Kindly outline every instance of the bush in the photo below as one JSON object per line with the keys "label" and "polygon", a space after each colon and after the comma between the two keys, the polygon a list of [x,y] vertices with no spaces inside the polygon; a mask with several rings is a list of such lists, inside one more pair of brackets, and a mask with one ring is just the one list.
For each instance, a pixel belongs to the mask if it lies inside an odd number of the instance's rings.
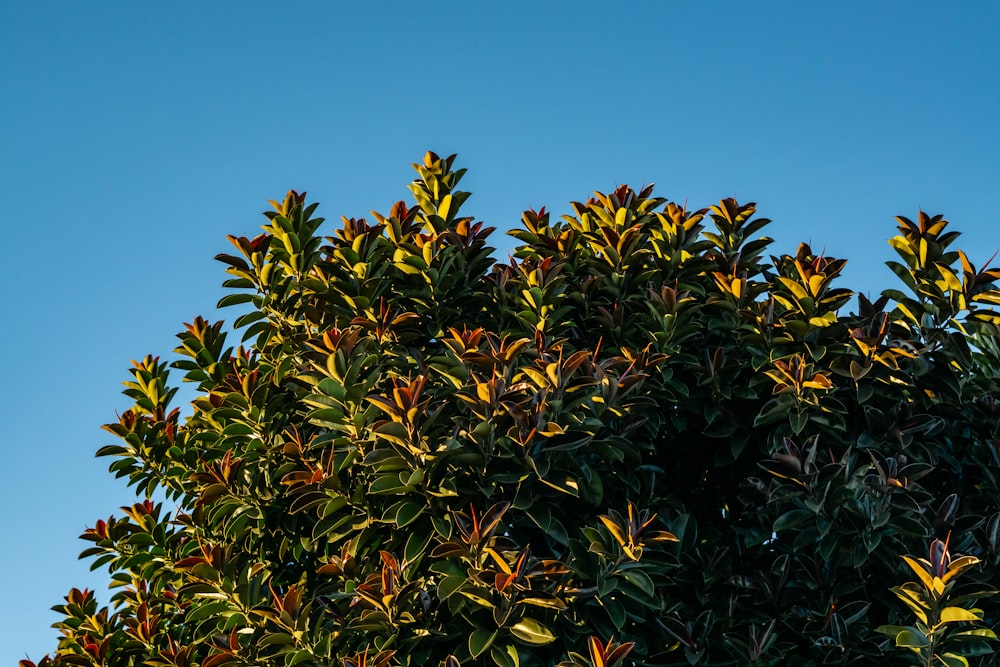
{"label": "bush", "polygon": [[686,665],[937,664],[966,665],[964,655],[989,654],[998,605],[986,595],[998,585],[1000,430],[997,269],[979,269],[951,246],[958,236],[941,217],[899,218],[891,267],[904,286],[871,300],[859,292],[851,315],[841,315],[856,293],[834,285],[846,262],[800,245],[795,255],[768,256],[767,220],[731,198],[697,212],[626,186],[572,206],[572,213],[555,222],[545,210],[525,212],[510,262],[496,264],[486,241],[493,230],[459,213],[469,194],[455,189],[465,171],[429,152],[410,186],[416,205],[394,204],[389,215],[347,220],[325,239],[306,195],[289,192],[256,238],[230,237],[237,254],[219,256],[230,276],[221,306],[237,306],[242,345],[232,348],[222,323],[197,318],[182,331],[174,368],[199,390],[189,417],[172,408],[167,363],[151,356],[134,364],[125,392],[136,404],[107,429],[122,441],[99,451],[143,499],[85,532],[94,566],[109,568],[114,592],[111,606],[99,609],[93,592],[72,590],[59,610],[63,636],[49,665],[446,665]]}

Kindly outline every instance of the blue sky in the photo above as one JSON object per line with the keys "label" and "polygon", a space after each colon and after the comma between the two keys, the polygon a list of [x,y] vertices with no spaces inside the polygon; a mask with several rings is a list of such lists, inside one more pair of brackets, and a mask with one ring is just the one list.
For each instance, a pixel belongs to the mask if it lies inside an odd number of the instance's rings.
{"label": "blue sky", "polygon": [[793,252],[799,240],[850,260],[845,286],[869,291],[886,287],[894,214],[944,213],[964,235],[960,243],[978,265],[1000,246],[995,200],[1000,187],[1000,4],[993,2],[596,2],[412,3],[255,2],[157,3],[4,0],[0,6],[0,182],[5,222],[0,257],[6,275],[0,332],[8,378],[0,402],[0,531],[1,663],[55,649],[52,611],[70,586],[100,587],[105,580],[75,558],[84,545],[75,537],[133,497],[92,454],[113,439],[98,428],[127,404],[119,392],[130,360],[151,353],[169,357],[182,323],[199,314],[212,316],[224,274],[212,256],[227,249],[226,234],[255,234],[267,202],[293,188],[307,191],[327,218],[364,215],[408,196],[409,166],[428,150],[460,154],[471,213],[504,231],[517,224],[521,209],[545,205],[560,213],[593,191],[656,181],[658,194],[701,208],[729,196],[758,202],[760,213],[773,219],[774,251]]}

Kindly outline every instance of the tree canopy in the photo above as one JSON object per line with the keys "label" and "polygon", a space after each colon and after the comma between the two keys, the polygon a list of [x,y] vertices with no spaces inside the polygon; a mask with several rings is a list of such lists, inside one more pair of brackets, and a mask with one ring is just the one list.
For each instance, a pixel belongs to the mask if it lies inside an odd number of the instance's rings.
{"label": "tree canopy", "polygon": [[[313,204],[294,191],[273,205],[260,236],[230,236],[235,252],[218,256],[229,275],[221,305],[239,313],[231,328],[199,317],[184,327],[173,363],[151,356],[134,363],[124,392],[135,404],[105,428],[119,440],[99,451],[140,498],[86,531],[86,557],[112,575],[111,603],[101,607],[93,591],[73,589],[58,607],[59,647],[37,665],[224,667],[239,665],[436,666],[792,665],[941,664],[953,667],[992,653],[1000,604],[991,594],[1000,584],[1000,368],[998,268],[978,267],[953,245],[959,236],[941,216],[899,217],[890,266],[901,284],[875,298],[837,283],[847,260],[818,255],[805,243],[793,254],[770,256],[767,219],[732,198],[698,211],[625,186],[573,204],[558,221],[545,210],[524,212],[512,256],[502,264],[487,244],[493,229],[466,215],[455,158],[428,153],[409,187],[415,201],[326,229]],[[172,405],[171,368],[198,391],[187,410]]]}

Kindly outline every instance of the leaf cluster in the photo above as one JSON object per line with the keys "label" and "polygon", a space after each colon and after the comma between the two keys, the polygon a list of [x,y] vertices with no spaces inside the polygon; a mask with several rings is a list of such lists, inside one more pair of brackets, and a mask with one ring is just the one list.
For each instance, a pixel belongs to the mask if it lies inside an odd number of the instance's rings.
{"label": "leaf cluster", "polygon": [[[84,533],[94,568],[108,568],[114,587],[109,606],[99,607],[93,592],[73,589],[59,607],[60,645],[38,665],[160,666],[311,665],[376,666],[853,665],[886,663],[928,647],[937,632],[987,653],[999,606],[989,598],[1000,563],[1000,446],[998,268],[977,268],[951,245],[957,237],[942,217],[900,218],[891,267],[904,286],[873,299],[837,284],[847,260],[823,256],[802,243],[794,254],[768,255],[772,242],[754,204],[727,199],[698,211],[626,186],[572,204],[570,213],[555,220],[545,209],[525,211],[508,263],[496,263],[487,242],[492,230],[461,211],[468,198],[453,159],[427,153],[410,188],[414,198],[368,220],[343,218],[328,237],[303,192],[275,201],[260,236],[230,238],[236,252],[220,255],[231,291],[219,304],[239,311],[232,330],[199,317],[185,327],[172,364],[151,356],[134,363],[125,391],[135,404],[105,428],[119,439],[99,452],[141,498]],[[949,535],[968,593],[943,605],[934,563],[901,558]],[[186,417],[172,404],[171,369],[198,390]],[[908,564],[921,580],[896,587]]]}

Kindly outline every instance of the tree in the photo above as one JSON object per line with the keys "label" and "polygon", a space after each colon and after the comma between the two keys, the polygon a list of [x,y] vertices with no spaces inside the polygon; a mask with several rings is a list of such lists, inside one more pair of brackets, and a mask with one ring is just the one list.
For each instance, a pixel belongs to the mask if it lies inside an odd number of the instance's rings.
{"label": "tree", "polygon": [[[141,498],[85,532],[86,556],[113,576],[112,605],[100,609],[92,591],[72,590],[58,610],[63,637],[48,665],[376,665],[513,666],[911,664],[966,665],[966,656],[991,654],[1000,561],[1000,358],[998,269],[978,268],[951,246],[958,236],[941,216],[899,217],[890,266],[904,286],[871,299],[845,288],[834,285],[846,262],[800,245],[795,255],[768,256],[767,220],[731,198],[697,212],[626,186],[590,199],[556,222],[545,210],[524,212],[512,259],[496,264],[486,241],[493,230],[459,212],[466,200],[453,159],[428,153],[410,187],[416,205],[394,204],[388,216],[343,220],[332,236],[322,237],[315,206],[293,190],[268,213],[263,235],[230,238],[237,252],[218,256],[230,276],[220,305],[241,310],[233,325],[243,340],[234,350],[222,323],[197,318],[182,332],[172,365],[151,356],[134,363],[125,391],[135,404],[107,429],[121,441],[98,451]],[[198,388],[189,416],[170,404],[169,366]]]}

